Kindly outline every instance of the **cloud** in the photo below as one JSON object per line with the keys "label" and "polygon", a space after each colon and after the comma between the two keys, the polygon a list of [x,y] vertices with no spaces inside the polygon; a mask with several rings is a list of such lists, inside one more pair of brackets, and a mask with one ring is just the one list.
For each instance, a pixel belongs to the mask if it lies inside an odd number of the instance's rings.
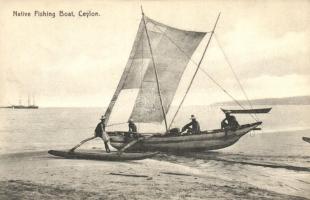
{"label": "cloud", "polygon": [[[249,27],[243,31],[239,30],[243,28],[240,27],[222,36],[217,35],[210,51],[207,59],[209,59],[206,65],[210,65],[217,66],[213,69],[208,70],[213,73],[221,74],[224,69],[229,69],[228,64],[224,62],[225,58],[220,49],[220,45],[227,56],[228,60],[232,65],[235,70],[242,79],[254,78],[263,75],[269,75],[282,76],[290,74],[310,74],[310,60],[308,56],[310,53],[310,49],[309,45],[305,45],[306,43],[310,43],[310,31],[300,32],[288,32],[279,37],[273,37],[269,34],[261,31],[254,27]],[[252,31],[246,31],[250,29]]]}
{"label": "cloud", "polygon": [[261,98],[265,96],[272,97],[280,97],[295,96],[299,96],[310,93],[310,90],[308,86],[310,85],[310,75],[302,75],[292,74],[290,75],[278,76],[274,76],[266,75],[262,76],[249,80],[245,83],[252,97],[257,98]]}

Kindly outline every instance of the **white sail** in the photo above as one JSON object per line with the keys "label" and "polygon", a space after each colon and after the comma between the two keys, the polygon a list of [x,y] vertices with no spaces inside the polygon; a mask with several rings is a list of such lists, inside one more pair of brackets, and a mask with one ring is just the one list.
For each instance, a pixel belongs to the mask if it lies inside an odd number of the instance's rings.
{"label": "white sail", "polygon": [[[116,91],[106,112],[106,117],[111,118],[110,122],[123,122],[131,117],[135,122],[146,123],[161,123],[164,119],[159,97],[153,64],[149,45],[144,24],[142,19],[140,23],[136,38],[131,51],[130,56]],[[205,32],[198,32],[181,30],[162,24],[144,16],[146,26],[149,38],[155,65],[158,75],[158,81],[160,86],[163,108],[167,114],[183,73],[189,61],[189,57],[185,57],[184,54],[191,56],[205,35]]]}

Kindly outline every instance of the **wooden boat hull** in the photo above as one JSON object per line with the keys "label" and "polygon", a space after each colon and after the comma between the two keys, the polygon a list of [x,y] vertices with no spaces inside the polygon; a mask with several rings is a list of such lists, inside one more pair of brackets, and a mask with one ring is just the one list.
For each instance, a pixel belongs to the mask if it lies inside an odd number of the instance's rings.
{"label": "wooden boat hull", "polygon": [[[192,135],[172,136],[153,136],[144,140],[139,141],[134,145],[127,150],[130,151],[154,151],[173,152],[196,151],[215,150],[224,148],[232,145],[238,141],[241,137],[250,131],[258,127],[262,122],[257,122],[255,123],[242,125],[236,131],[228,130],[226,134],[224,130],[219,129],[207,132],[208,131],[202,131],[201,134]],[[111,140],[110,142],[113,147],[117,149],[120,149],[125,146],[128,141],[125,143],[124,132],[108,132]]]}
{"label": "wooden boat hull", "polygon": [[100,153],[96,153],[76,152],[60,151],[56,150],[49,150],[48,153],[52,155],[69,159],[78,159],[97,160],[116,161],[138,160],[139,160],[152,157],[157,154],[157,152],[147,153],[125,153],[119,154],[116,152],[106,153],[104,152]]}
{"label": "wooden boat hull", "polygon": [[310,143],[310,138],[308,137],[302,137],[303,140],[309,143]]}

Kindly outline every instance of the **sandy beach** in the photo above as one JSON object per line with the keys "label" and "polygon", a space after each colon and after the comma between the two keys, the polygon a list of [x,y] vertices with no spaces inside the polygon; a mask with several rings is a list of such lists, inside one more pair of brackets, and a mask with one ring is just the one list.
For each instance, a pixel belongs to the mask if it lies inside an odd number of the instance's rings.
{"label": "sandy beach", "polygon": [[1,163],[0,168],[0,199],[282,199],[305,199],[305,198],[282,194],[257,188],[245,182],[228,181],[201,173],[198,169],[161,160],[159,154],[158,158],[127,162],[113,162],[82,160],[73,160],[57,158],[49,155],[45,152],[32,152],[26,153],[4,154],[0,156]]}
{"label": "sandy beach", "polygon": [[[160,154],[150,159],[126,162],[113,162],[86,160],[71,160],[58,158],[48,154],[48,150],[52,149],[56,150],[69,149],[80,141],[90,136],[98,119],[100,109],[78,108],[41,109],[34,111],[24,111],[4,110],[0,112],[0,143],[0,199],[116,199],[228,199],[310,199],[310,145],[301,139],[305,136],[309,136],[310,130],[306,125],[310,123],[307,117],[310,110],[309,106],[297,107],[273,107],[275,115],[282,116],[286,108],[285,113],[291,113],[290,120],[286,118],[276,118],[272,121],[265,120],[265,128],[263,132],[250,133],[241,138],[237,143],[230,147],[216,151],[202,152],[198,153],[188,152],[184,155]],[[102,152],[104,148],[101,140],[97,139],[84,145],[77,151],[93,151]],[[213,121],[207,118],[200,121],[207,122],[212,126]]]}

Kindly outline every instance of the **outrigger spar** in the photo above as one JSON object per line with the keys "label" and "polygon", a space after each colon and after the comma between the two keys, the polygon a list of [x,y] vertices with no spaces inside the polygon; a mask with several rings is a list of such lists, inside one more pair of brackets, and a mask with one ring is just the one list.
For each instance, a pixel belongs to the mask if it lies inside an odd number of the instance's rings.
{"label": "outrigger spar", "polygon": [[[108,130],[112,146],[121,151],[127,149],[131,151],[196,151],[220,149],[231,145],[238,141],[245,134],[252,130],[256,130],[263,123],[259,121],[248,124],[244,124],[233,130],[228,129],[204,130],[197,134],[181,134],[177,128],[175,133],[170,130],[175,118],[179,111],[190,89],[200,67],[215,31],[220,15],[218,15],[211,32],[201,32],[182,30],[158,22],[146,16],[141,8],[142,16],[135,40],[127,63],[115,92],[105,113],[107,123],[117,124],[121,121],[126,121],[131,118],[142,130],[145,126],[164,123],[165,127],[165,133],[160,133],[160,131],[148,132],[138,131],[142,135],[150,135],[142,139],[131,138],[129,141],[125,136],[129,132],[122,130]],[[187,89],[169,125],[166,117],[184,71],[191,60],[191,57],[202,40],[208,33],[211,33],[199,62],[196,66],[195,71]],[[246,109],[242,107],[243,110],[223,110],[224,112],[237,113],[266,113],[271,109]],[[219,86],[212,78],[211,80]]]}

